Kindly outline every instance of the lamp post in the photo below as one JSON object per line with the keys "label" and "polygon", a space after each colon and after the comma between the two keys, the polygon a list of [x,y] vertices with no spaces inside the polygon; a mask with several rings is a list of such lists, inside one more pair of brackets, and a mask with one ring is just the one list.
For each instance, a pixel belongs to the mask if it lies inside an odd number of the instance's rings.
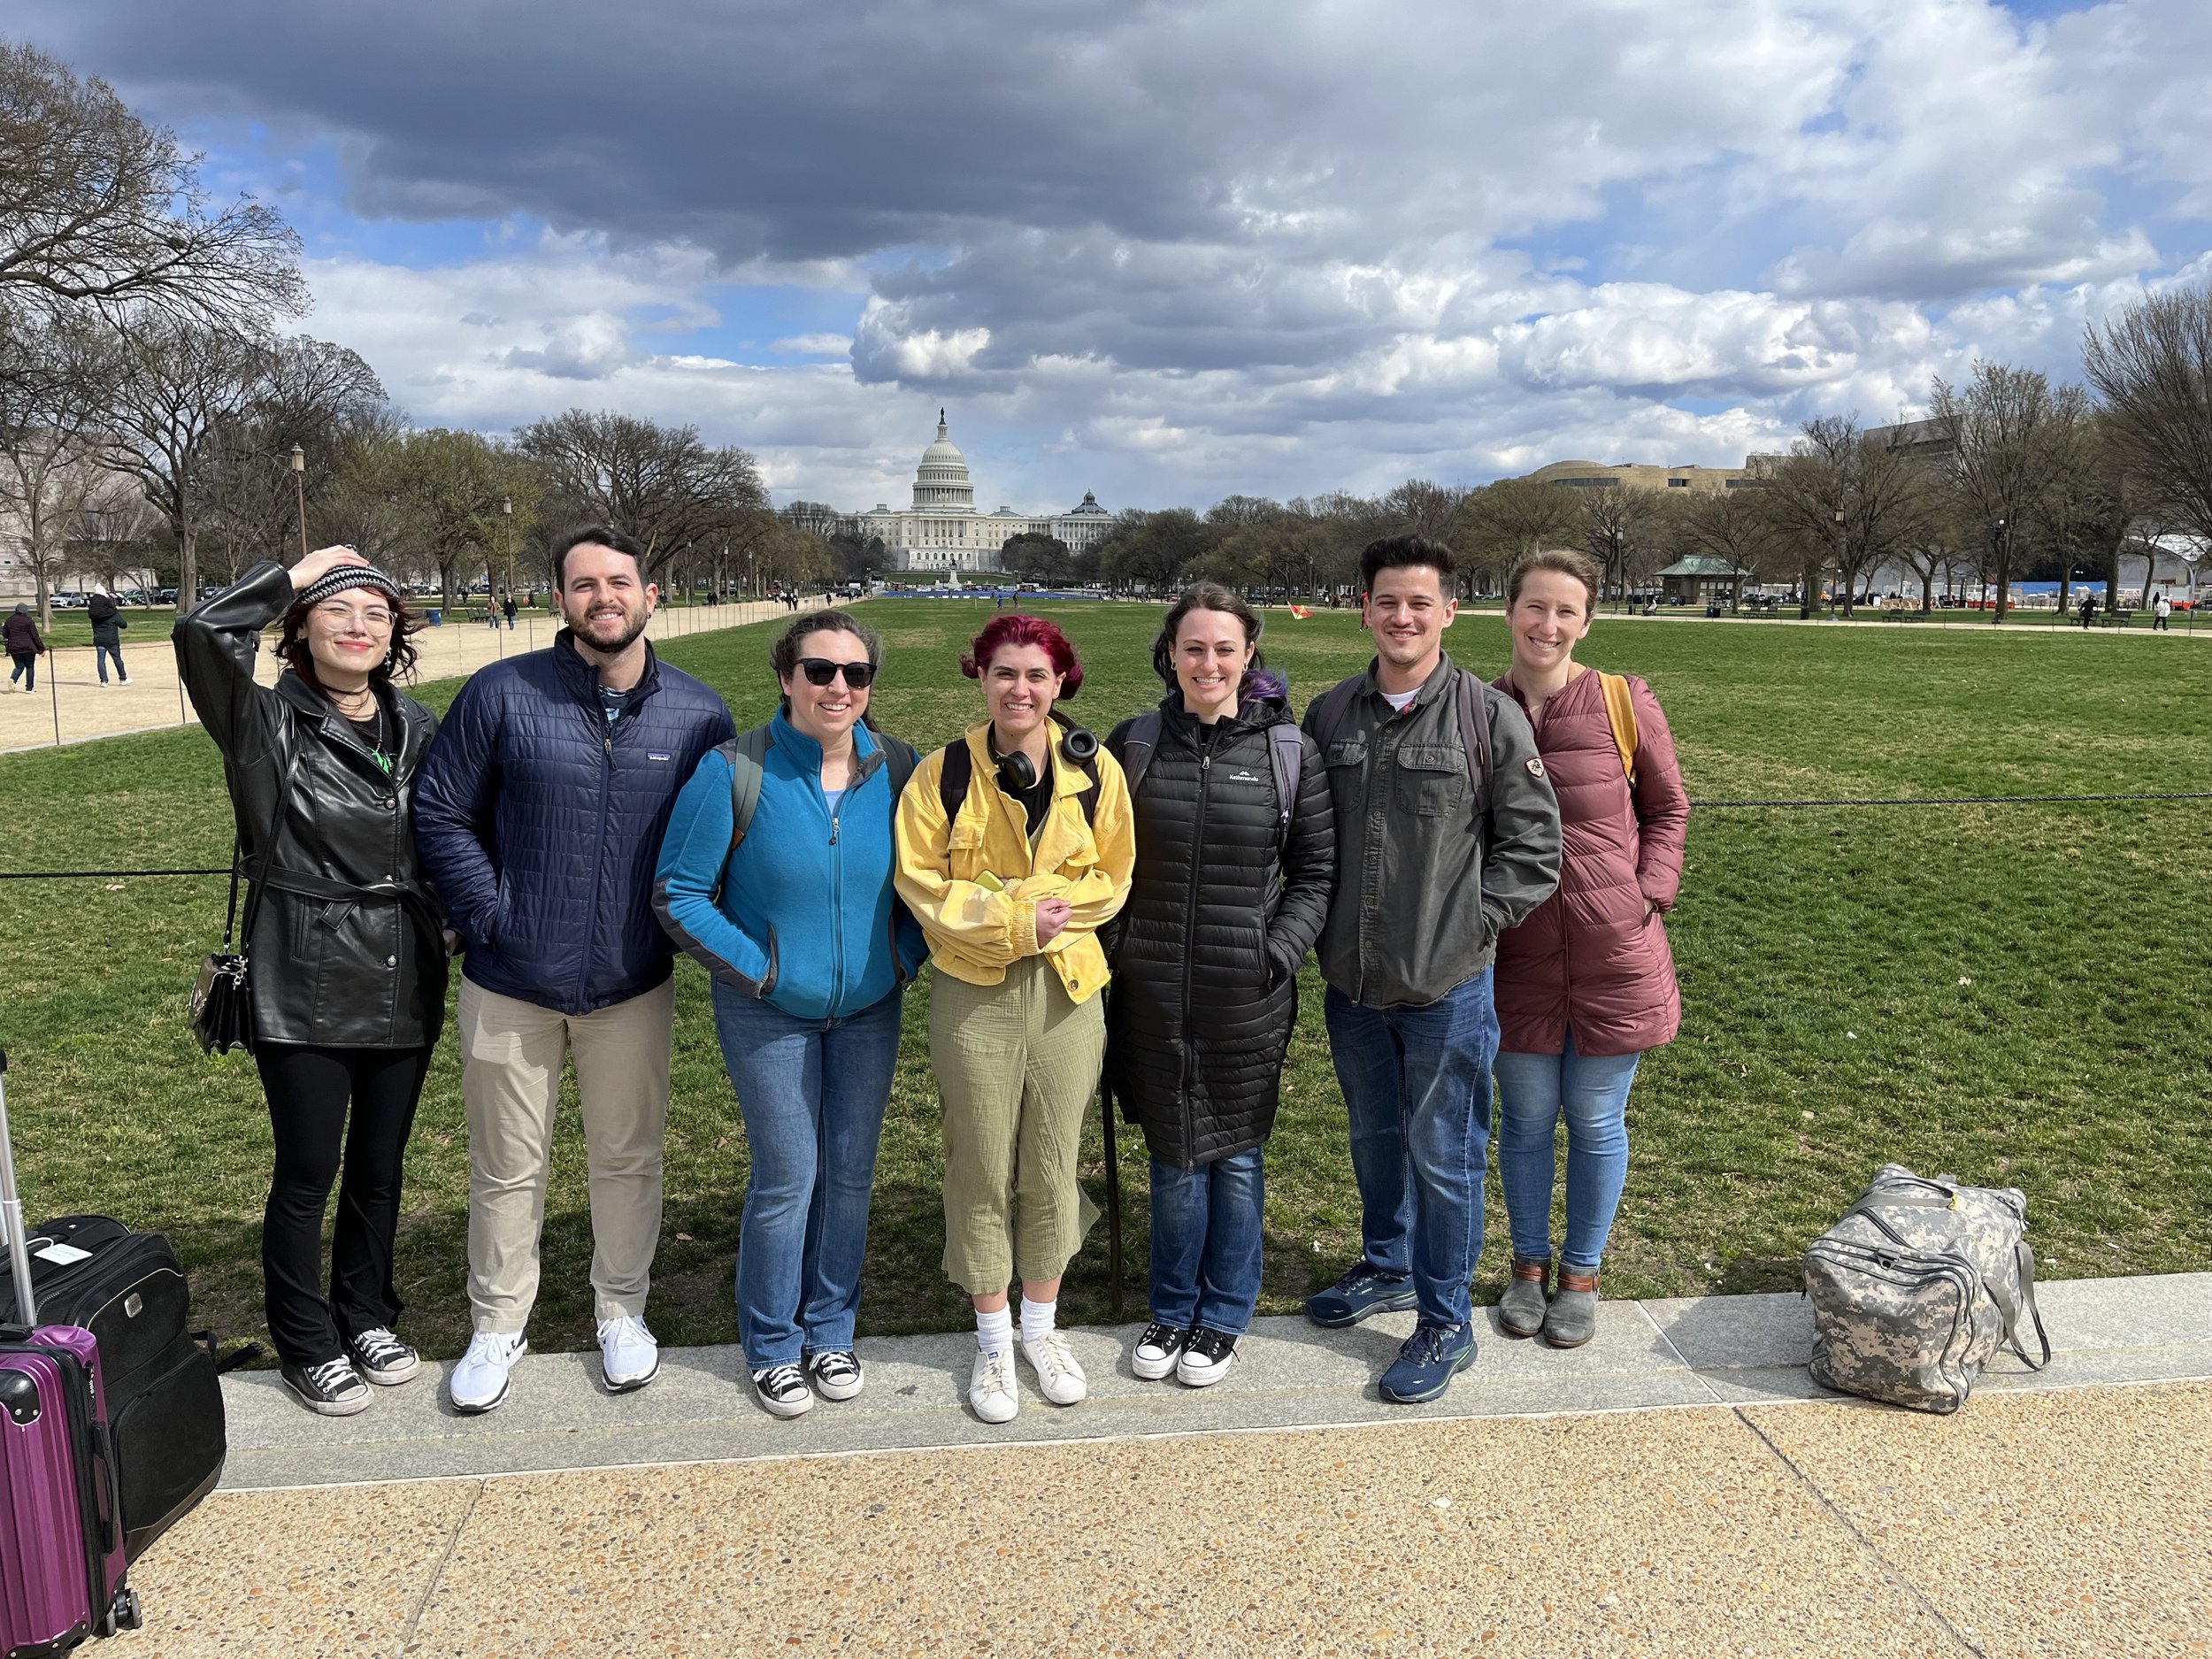
{"label": "lamp post", "polygon": [[301,554],[303,559],[308,554],[308,541],[304,506],[303,482],[305,458],[303,448],[296,442],[290,450],[290,465],[296,485],[296,498],[297,505]]}
{"label": "lamp post", "polygon": [[[2000,517],[1993,525],[1991,534],[1993,558],[2001,572],[2004,572],[2006,541],[2008,532],[2005,519]],[[2008,598],[2008,586],[2001,578],[1998,597],[1993,620],[1999,625],[2002,622]]]}
{"label": "lamp post", "polygon": [[514,577],[515,549],[512,520],[513,509],[511,496],[502,496],[501,511],[506,532],[506,557],[505,579],[510,593]]}
{"label": "lamp post", "polygon": [[[1835,526],[1839,578],[1842,578],[1845,567],[1845,511],[1839,508],[1832,513],[1832,519]],[[1830,613],[1833,620],[1833,602],[1831,595]]]}

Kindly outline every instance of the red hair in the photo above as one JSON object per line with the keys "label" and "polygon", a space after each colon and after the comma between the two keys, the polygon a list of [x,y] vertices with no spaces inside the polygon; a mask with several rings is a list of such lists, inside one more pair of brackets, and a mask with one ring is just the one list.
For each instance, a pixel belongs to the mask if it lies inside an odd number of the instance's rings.
{"label": "red hair", "polygon": [[995,617],[972,641],[968,653],[959,660],[963,674],[978,680],[999,650],[1007,647],[1035,647],[1045,652],[1055,672],[1064,678],[1059,698],[1073,698],[1082,683],[1083,671],[1074,646],[1056,625],[1043,618],[1019,613],[1008,613]]}

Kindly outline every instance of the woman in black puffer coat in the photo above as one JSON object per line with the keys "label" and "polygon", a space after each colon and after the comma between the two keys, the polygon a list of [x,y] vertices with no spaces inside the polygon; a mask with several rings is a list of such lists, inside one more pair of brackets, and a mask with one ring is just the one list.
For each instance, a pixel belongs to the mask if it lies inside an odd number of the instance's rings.
{"label": "woman in black puffer coat", "polygon": [[1261,671],[1259,617],[1229,589],[1208,582],[1190,589],[1167,614],[1153,657],[1169,692],[1156,712],[1124,722],[1107,741],[1129,777],[1137,832],[1134,882],[1110,944],[1114,976],[1108,1012],[1110,1079],[1127,1117],[1142,1127],[1151,1155],[1150,1321],[1132,1357],[1136,1376],[1204,1386],[1228,1373],[1252,1318],[1261,1282],[1264,1146],[1278,1109],[1280,1075],[1296,1011],[1296,974],[1323,925],[1334,879],[1334,827],[1330,790],[1317,749],[1292,720],[1281,682]]}

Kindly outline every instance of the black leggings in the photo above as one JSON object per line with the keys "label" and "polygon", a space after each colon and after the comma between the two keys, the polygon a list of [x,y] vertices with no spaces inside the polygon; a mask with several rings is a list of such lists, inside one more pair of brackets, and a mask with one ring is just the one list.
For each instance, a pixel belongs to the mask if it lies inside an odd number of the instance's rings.
{"label": "black leggings", "polygon": [[[265,1217],[263,1258],[268,1325],[280,1357],[288,1363],[312,1364],[341,1355],[342,1336],[393,1325],[403,1308],[394,1286],[393,1255],[401,1192],[403,1160],[431,1054],[429,1049],[332,1048],[264,1042],[256,1056],[272,1116],[275,1146],[274,1171]],[[321,1229],[333,1183],[340,1186],[327,1300],[321,1291]]]}

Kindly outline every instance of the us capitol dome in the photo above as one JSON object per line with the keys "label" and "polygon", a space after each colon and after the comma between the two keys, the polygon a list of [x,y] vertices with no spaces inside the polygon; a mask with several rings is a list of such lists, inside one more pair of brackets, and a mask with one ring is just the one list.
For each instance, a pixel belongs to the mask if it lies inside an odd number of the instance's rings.
{"label": "us capitol dome", "polygon": [[1097,545],[1111,527],[1112,517],[1088,491],[1077,507],[1066,512],[1044,516],[1019,513],[1003,504],[989,514],[978,513],[969,468],[962,451],[951,440],[942,409],[934,441],[924,450],[916,471],[910,506],[902,511],[882,503],[856,519],[861,534],[881,538],[895,571],[988,572],[1000,570],[1000,551],[1008,540],[1023,534],[1053,536],[1076,553]]}

